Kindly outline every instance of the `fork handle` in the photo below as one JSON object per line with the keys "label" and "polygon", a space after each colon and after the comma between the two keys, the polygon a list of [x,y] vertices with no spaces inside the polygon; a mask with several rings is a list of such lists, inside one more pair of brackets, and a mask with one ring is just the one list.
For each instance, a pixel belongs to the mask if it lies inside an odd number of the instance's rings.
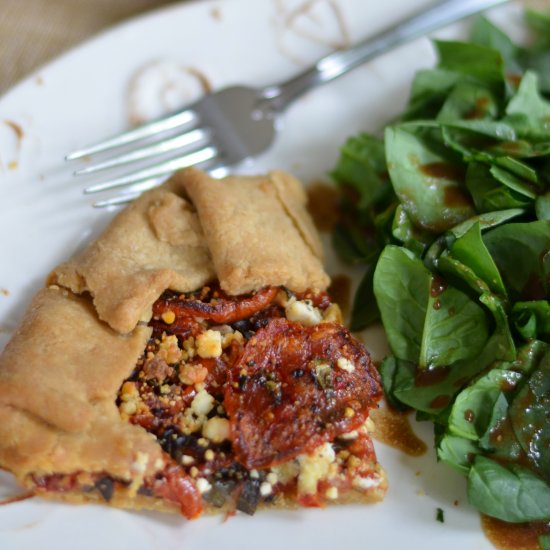
{"label": "fork handle", "polygon": [[508,2],[510,0],[445,0],[371,37],[348,49],[338,50],[319,60],[313,67],[281,84],[266,87],[261,92],[261,97],[267,101],[270,109],[277,111],[282,111],[295,99],[309,90],[345,74],[359,65],[395,47],[469,16],[494,6]]}

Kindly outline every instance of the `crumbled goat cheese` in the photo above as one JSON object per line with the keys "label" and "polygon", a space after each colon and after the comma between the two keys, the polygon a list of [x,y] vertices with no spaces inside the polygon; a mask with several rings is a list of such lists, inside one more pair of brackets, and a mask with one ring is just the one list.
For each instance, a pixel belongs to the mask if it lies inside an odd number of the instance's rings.
{"label": "crumbled goat cheese", "polygon": [[242,333],[237,330],[238,331],[230,332],[232,333],[223,334],[222,343],[222,348],[224,349],[226,348],[234,341],[241,344],[244,342],[244,337]]}
{"label": "crumbled goat cheese", "polygon": [[134,415],[137,411],[137,401],[125,401],[127,402],[122,402],[119,407],[120,412],[127,416],[130,416]]}
{"label": "crumbled goat cheese", "polygon": [[189,434],[200,431],[202,427],[207,418],[206,415],[202,414],[196,415],[193,411],[189,406],[183,413],[180,419],[180,428],[184,434]]}
{"label": "crumbled goat cheese", "polygon": [[165,363],[172,364],[177,363],[182,357],[182,351],[179,347],[177,337],[174,335],[164,335],[159,345],[159,348],[157,353],[157,357],[167,362]]}
{"label": "crumbled goat cheese", "polygon": [[215,454],[213,450],[211,449],[207,449],[204,454],[204,458],[207,462],[210,461],[214,460],[215,456]]}
{"label": "crumbled goat cheese", "polygon": [[379,486],[381,481],[379,477],[358,477],[353,478],[352,484],[355,488],[366,491],[375,488]]}
{"label": "crumbled goat cheese", "polygon": [[300,323],[305,326],[310,326],[318,324],[322,321],[322,315],[319,309],[313,306],[309,300],[298,301],[296,300],[290,300],[285,309],[286,316],[288,320]]}
{"label": "crumbled goat cheese", "polygon": [[195,415],[208,415],[215,405],[215,401],[214,397],[205,390],[201,390],[196,394],[191,403],[190,407]]}
{"label": "crumbled goat cheese", "polygon": [[230,425],[228,419],[219,417],[212,417],[205,422],[202,428],[202,435],[214,443],[220,443],[229,438],[230,432]]}
{"label": "crumbled goat cheese", "polygon": [[206,493],[211,490],[212,487],[208,480],[204,478],[199,478],[196,480],[196,484],[198,491],[202,494]]}
{"label": "crumbled goat cheese", "polygon": [[196,347],[195,338],[191,336],[182,342],[182,346],[184,351],[183,358],[186,359],[191,359],[195,356],[196,352]]}
{"label": "crumbled goat cheese", "polygon": [[199,384],[203,382],[206,378],[208,374],[208,369],[200,364],[184,364],[180,367],[178,375],[179,379],[183,384],[190,385]]}
{"label": "crumbled goat cheese", "polygon": [[278,482],[278,477],[276,473],[272,472],[269,472],[266,477],[266,481],[272,485],[276,485]]}
{"label": "crumbled goat cheese", "polygon": [[299,456],[298,461],[300,465],[300,472],[298,478],[298,490],[299,494],[315,494],[317,491],[317,485],[320,480],[330,477],[331,471],[331,465],[334,464],[336,457],[334,450],[330,443],[325,443],[314,450],[312,454]]}
{"label": "crumbled goat cheese", "polygon": [[300,471],[300,466],[297,460],[293,460],[277,466],[273,466],[271,470],[277,477],[278,481],[280,481],[283,485],[288,483],[294,479],[299,475]]}
{"label": "crumbled goat cheese", "polygon": [[330,322],[342,324],[342,314],[340,308],[337,304],[331,304],[322,314],[323,322]]}
{"label": "crumbled goat cheese", "polygon": [[268,496],[273,493],[272,492],[272,486],[271,484],[267,482],[263,482],[260,486],[260,495],[264,497]]}
{"label": "crumbled goat cheese", "polygon": [[343,357],[338,358],[337,363],[338,368],[344,370],[349,373],[353,373],[355,370],[355,366],[350,360],[345,357],[341,356]]}
{"label": "crumbled goat cheese", "polygon": [[221,356],[222,352],[222,334],[218,331],[212,330],[208,330],[198,335],[196,339],[197,353],[201,358],[216,358]]}
{"label": "crumbled goat cheese", "polygon": [[352,440],[357,438],[359,434],[357,430],[355,430],[339,435],[338,438],[344,440]]}
{"label": "crumbled goat cheese", "polygon": [[376,429],[376,427],[374,421],[369,417],[368,416],[364,423],[362,428],[364,428],[365,429],[367,433],[373,433]]}

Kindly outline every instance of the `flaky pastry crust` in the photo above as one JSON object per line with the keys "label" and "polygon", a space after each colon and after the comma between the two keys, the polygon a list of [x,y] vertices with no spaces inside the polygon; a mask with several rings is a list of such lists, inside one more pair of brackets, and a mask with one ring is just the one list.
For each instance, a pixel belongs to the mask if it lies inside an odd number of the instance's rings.
{"label": "flaky pastry crust", "polygon": [[132,479],[138,452],[148,456],[147,471],[153,474],[155,461],[162,456],[161,450],[149,434],[137,427],[121,421],[115,400],[122,380],[130,374],[150,335],[149,327],[139,326],[129,335],[120,335],[98,319],[89,297],[75,295],[57,286],[39,291],[20,327],[0,357],[0,466],[11,471],[24,483],[29,473],[44,475],[82,470],[92,472],[109,471],[113,476],[128,480]]}
{"label": "flaky pastry crust", "polygon": [[222,180],[214,180],[199,171],[193,170],[185,173],[182,184],[197,209],[208,246],[211,251],[216,272],[223,290],[234,295],[250,292],[267,285],[284,286],[296,292],[325,289],[330,282],[322,266],[322,246],[305,207],[307,200],[299,182],[287,173],[274,172],[265,177],[229,177]]}

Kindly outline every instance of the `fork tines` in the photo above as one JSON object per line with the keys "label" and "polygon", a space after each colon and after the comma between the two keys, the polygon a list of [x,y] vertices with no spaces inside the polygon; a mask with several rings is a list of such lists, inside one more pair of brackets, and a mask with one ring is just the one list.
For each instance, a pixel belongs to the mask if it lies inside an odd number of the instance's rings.
{"label": "fork tines", "polygon": [[[126,174],[121,175],[87,187],[84,192],[89,194],[125,186],[136,183],[144,183],[146,188],[153,187],[152,181],[158,184],[161,177],[180,169],[193,165],[209,166],[218,156],[218,150],[209,143],[211,135],[207,129],[198,127],[201,118],[191,108],[164,118],[156,120],[93,145],[75,151],[66,156],[66,160],[82,159],[93,155],[109,153],[115,150],[121,150],[118,154],[76,170],[75,175],[88,175],[105,170],[120,167],[126,164],[144,161],[151,159],[160,159],[157,163]],[[104,206],[128,202],[144,190],[140,188],[138,191],[128,193],[118,198],[98,202],[95,206]],[[141,141],[145,143],[139,148],[125,151],[124,147]],[[171,157],[169,153],[177,153]]]}

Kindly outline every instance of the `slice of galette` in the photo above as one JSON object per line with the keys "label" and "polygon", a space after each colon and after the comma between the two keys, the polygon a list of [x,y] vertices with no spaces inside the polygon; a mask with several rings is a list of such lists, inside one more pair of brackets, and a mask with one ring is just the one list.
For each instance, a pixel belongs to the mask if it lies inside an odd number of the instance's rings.
{"label": "slice of galette", "polygon": [[322,506],[327,503],[381,500],[387,484],[370,439],[369,412],[381,398],[380,380],[365,348],[343,325],[339,309],[326,292],[329,280],[321,265],[321,244],[305,208],[306,198],[300,183],[286,173],[275,172],[263,177],[231,177],[217,181],[194,169],[177,173],[169,182],[143,196],[116,217],[104,234],[75,258],[53,270],[0,359],[0,466],[12,472],[24,486],[44,497],[81,502],[105,502],[122,507],[180,511],[188,518],[198,517],[204,510],[253,513],[259,507]]}

